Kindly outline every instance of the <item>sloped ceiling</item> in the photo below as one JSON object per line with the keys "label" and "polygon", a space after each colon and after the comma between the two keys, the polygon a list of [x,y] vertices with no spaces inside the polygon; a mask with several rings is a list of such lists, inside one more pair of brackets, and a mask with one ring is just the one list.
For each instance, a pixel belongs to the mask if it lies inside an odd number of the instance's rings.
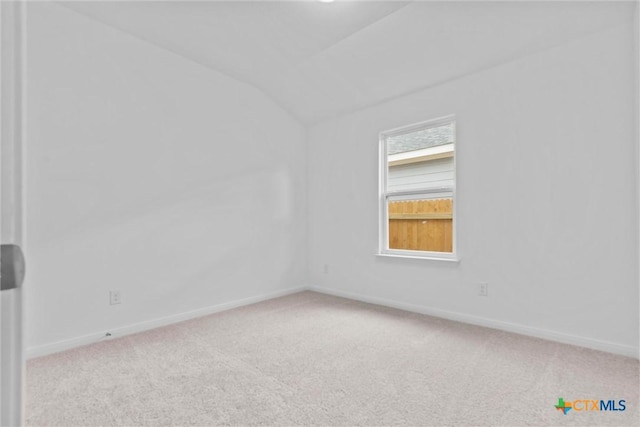
{"label": "sloped ceiling", "polygon": [[524,2],[343,1],[326,4],[315,1],[280,2],[270,1],[166,1],[64,2],[64,6],[258,88],[306,125],[337,115],[366,107],[423,88],[428,87],[572,40],[631,19],[634,2]]}

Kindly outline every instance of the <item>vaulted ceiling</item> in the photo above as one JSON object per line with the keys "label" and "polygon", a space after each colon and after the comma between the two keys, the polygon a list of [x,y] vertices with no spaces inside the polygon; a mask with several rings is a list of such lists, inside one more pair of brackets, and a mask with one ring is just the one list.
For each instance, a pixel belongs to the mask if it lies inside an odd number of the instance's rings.
{"label": "vaulted ceiling", "polygon": [[256,87],[306,125],[336,115],[366,107],[423,88],[432,86],[575,39],[631,19],[634,2],[512,2],[358,1],[340,1],[325,3],[310,0],[281,2],[269,1],[163,1],[65,2],[64,6]]}

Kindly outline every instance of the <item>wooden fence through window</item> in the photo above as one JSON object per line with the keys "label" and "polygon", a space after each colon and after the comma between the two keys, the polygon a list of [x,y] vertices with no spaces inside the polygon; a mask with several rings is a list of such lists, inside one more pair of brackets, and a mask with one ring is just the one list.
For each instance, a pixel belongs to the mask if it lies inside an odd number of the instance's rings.
{"label": "wooden fence through window", "polygon": [[453,248],[452,239],[452,199],[410,200],[396,201],[389,202],[388,208],[389,216],[389,249],[419,250],[424,251],[451,252]]}

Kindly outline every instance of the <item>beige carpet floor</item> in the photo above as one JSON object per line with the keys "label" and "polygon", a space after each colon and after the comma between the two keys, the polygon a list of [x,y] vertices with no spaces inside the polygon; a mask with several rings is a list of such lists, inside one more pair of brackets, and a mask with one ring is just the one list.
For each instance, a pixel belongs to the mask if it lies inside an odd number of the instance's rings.
{"label": "beige carpet floor", "polygon": [[[27,364],[27,425],[163,425],[467,425],[640,425],[638,406],[639,370],[638,360],[310,292],[301,293],[32,360]],[[587,399],[625,399],[626,411],[570,412],[566,415],[554,408],[560,396],[566,400]]]}

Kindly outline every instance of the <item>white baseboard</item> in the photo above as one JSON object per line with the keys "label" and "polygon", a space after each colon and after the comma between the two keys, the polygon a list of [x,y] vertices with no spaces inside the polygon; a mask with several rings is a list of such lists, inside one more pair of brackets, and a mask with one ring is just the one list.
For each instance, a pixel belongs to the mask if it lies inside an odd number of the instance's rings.
{"label": "white baseboard", "polygon": [[111,336],[107,338],[104,331],[42,345],[32,347],[25,349],[25,358],[30,359],[47,355],[109,339],[120,337],[180,322],[186,320],[240,307],[300,292],[309,289],[308,287],[296,287],[232,301],[173,315],[137,323],[130,325],[109,330]]}
{"label": "white baseboard", "polygon": [[109,339],[120,337],[168,325],[182,321],[288,295],[307,290],[369,303],[461,322],[496,329],[567,344],[589,348],[639,359],[639,349],[636,347],[553,331],[476,316],[444,310],[432,307],[407,303],[316,286],[301,286],[219,304],[212,306],[134,324],[110,330],[111,338],[106,338],[103,331],[43,345],[31,347],[25,350],[25,355],[27,359],[38,357]]}
{"label": "white baseboard", "polygon": [[548,340],[607,352],[639,359],[639,348],[631,346],[553,331],[476,316],[425,306],[405,303],[387,299],[367,296],[318,286],[311,286],[307,289],[317,292],[359,301],[437,317],[490,328]]}

